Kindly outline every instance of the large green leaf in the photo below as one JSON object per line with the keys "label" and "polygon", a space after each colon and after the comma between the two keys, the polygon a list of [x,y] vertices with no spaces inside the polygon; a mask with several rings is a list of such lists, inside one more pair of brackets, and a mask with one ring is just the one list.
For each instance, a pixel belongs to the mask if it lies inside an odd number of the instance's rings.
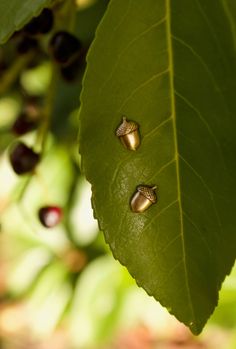
{"label": "large green leaf", "polygon": [[44,7],[48,6],[53,0],[9,0],[1,0],[0,3],[0,43],[4,42],[12,35],[14,31],[20,29],[25,24],[34,16],[38,15]]}
{"label": "large green leaf", "polygon": [[[235,232],[236,222],[236,165],[235,161],[236,141],[236,97],[236,57],[234,47],[235,37],[233,17],[225,0],[112,0],[98,31],[88,57],[88,67],[84,82],[80,120],[80,149],[85,173],[93,188],[93,203],[95,214],[115,257],[126,266],[139,285],[163,304],[180,320],[190,327],[193,333],[199,333],[217,304],[218,292],[225,277],[230,271],[235,259],[236,236]],[[142,141],[140,148],[134,152],[125,149],[114,134],[123,116],[139,122]],[[138,184],[157,185],[159,201],[143,214],[132,213],[130,209],[130,199]]]}

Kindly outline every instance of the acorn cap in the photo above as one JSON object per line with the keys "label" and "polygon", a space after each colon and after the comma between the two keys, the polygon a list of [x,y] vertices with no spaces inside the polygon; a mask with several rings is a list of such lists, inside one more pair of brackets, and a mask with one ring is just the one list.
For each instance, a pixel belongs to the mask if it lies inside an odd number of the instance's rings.
{"label": "acorn cap", "polygon": [[150,201],[153,203],[156,203],[157,201],[157,197],[155,191],[156,187],[154,186],[155,187],[142,186],[138,186],[137,189],[137,191],[141,193],[144,196]]}
{"label": "acorn cap", "polygon": [[116,133],[117,136],[120,137],[121,137],[130,133],[138,129],[139,127],[137,123],[133,121],[127,121],[125,116],[124,118],[123,116],[123,121],[121,125],[117,128]]}

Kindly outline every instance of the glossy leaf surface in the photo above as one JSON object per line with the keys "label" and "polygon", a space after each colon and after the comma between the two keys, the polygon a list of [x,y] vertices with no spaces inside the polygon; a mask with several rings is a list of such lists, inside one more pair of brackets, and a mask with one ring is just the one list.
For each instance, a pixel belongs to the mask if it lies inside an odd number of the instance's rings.
{"label": "glossy leaf surface", "polygon": [[[236,97],[236,65],[234,20],[230,3],[218,0],[142,0],[112,0],[105,16],[98,30],[97,35],[88,57],[88,66],[85,78],[80,117],[80,149],[84,171],[93,188],[93,205],[96,216],[115,257],[126,267],[139,284],[196,334],[200,332],[218,302],[218,292],[225,277],[230,271],[235,259],[236,193],[235,186],[236,170],[235,156],[236,144]],[[122,114],[140,125],[141,145],[136,152],[125,149],[114,133],[122,119]],[[139,214],[130,211],[130,200],[139,184],[158,185],[158,203],[150,207],[146,212]]]}

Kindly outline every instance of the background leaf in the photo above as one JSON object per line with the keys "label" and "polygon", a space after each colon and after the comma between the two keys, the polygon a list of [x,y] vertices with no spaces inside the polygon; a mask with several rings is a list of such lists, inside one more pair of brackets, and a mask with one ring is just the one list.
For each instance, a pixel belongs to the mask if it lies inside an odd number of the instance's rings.
{"label": "background leaf", "polygon": [[27,0],[11,0],[10,2],[6,0],[1,0],[0,5],[0,43],[4,43],[13,33],[13,32],[22,28],[33,16],[37,16],[45,6],[46,8],[53,0],[33,0],[35,1]]}
{"label": "background leaf", "polygon": [[[178,0],[150,0],[137,2],[133,0],[112,0],[100,27],[88,58],[88,67],[82,95],[82,107],[80,117],[80,149],[85,173],[93,188],[93,204],[96,216],[115,257],[126,266],[139,285],[163,304],[180,320],[190,327],[193,333],[199,333],[217,304],[219,290],[223,280],[232,267],[235,257],[235,209],[236,205],[235,178],[236,173],[235,158],[235,118],[236,108],[235,97],[236,73],[233,23],[224,1],[216,0]],[[159,202],[143,214],[133,214],[129,206],[130,198],[140,183],[158,185]],[[135,152],[125,150],[115,135],[115,131],[123,116],[139,122],[142,140],[141,147]]]}

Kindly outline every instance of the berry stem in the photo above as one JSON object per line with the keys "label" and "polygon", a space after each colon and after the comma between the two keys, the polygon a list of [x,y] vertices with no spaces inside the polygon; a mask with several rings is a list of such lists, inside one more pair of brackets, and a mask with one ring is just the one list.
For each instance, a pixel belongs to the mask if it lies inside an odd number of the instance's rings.
{"label": "berry stem", "polygon": [[26,179],[24,179],[24,182],[21,188],[20,187],[20,191],[17,194],[17,199],[15,200],[19,203],[21,202],[28,188],[32,178],[32,175],[28,175]]}
{"label": "berry stem", "polygon": [[45,148],[47,137],[53,112],[54,100],[56,89],[57,82],[57,78],[58,78],[56,69],[53,63],[51,63],[51,67],[52,71],[51,79],[47,94],[45,98],[45,102],[44,107],[42,111],[42,119],[41,124],[38,130],[35,145],[35,149],[43,155]]}
{"label": "berry stem", "polygon": [[76,7],[75,0],[71,0],[70,2],[70,6],[69,10],[70,14],[68,30],[72,32],[73,32],[76,24]]}
{"label": "berry stem", "polygon": [[75,26],[76,18],[76,13],[77,7],[75,1],[76,0],[69,0],[63,4],[63,7],[61,13],[61,17],[60,21],[63,25],[61,28],[61,30],[66,30],[70,32],[73,32]]}
{"label": "berry stem", "polygon": [[77,164],[72,160],[71,159],[73,166],[73,178],[72,180],[70,189],[68,194],[67,203],[65,206],[64,213],[64,225],[66,229],[67,233],[67,236],[73,246],[77,246],[78,244],[75,237],[74,236],[73,229],[71,225],[71,220],[70,213],[72,210],[74,206],[75,195],[77,188],[78,182],[78,178],[81,174],[81,173]]}
{"label": "berry stem", "polygon": [[32,60],[33,56],[32,52],[30,52],[30,53],[23,56],[18,57],[16,60],[8,70],[3,74],[1,78],[0,91],[0,95],[1,95],[7,92],[8,90],[18,77],[20,73],[27,64]]}

